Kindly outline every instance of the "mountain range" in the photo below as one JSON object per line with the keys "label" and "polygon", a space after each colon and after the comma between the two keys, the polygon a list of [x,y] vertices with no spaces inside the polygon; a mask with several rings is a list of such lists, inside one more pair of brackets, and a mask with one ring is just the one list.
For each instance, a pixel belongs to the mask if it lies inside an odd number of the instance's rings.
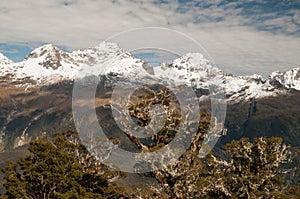
{"label": "mountain range", "polygon": [[[61,131],[65,129],[75,129],[72,113],[72,92],[74,79],[83,78],[92,75],[105,77],[103,82],[98,83],[109,87],[121,77],[128,77],[137,81],[147,76],[152,78],[159,82],[167,81],[173,84],[185,84],[193,87],[199,98],[206,94],[212,85],[222,86],[225,92],[227,103],[227,116],[225,125],[228,130],[224,140],[245,136],[249,137],[263,133],[267,136],[278,135],[286,136],[288,142],[298,145],[297,139],[298,131],[298,101],[300,86],[300,68],[294,68],[285,72],[274,71],[266,80],[259,75],[245,76],[236,76],[226,73],[214,66],[201,53],[189,53],[176,59],[170,63],[162,63],[154,68],[148,63],[135,57],[121,48],[115,43],[104,42],[95,47],[69,52],[65,52],[51,44],[45,45],[34,49],[23,61],[15,63],[0,53],[0,106],[1,110],[0,119],[0,151],[17,148],[26,144],[35,137],[47,132]],[[96,107],[104,117],[111,113],[106,108],[110,101],[110,95],[105,95]],[[108,131],[115,132],[117,127],[108,127]],[[293,118],[290,114],[296,115]],[[282,121],[278,122],[279,117]],[[261,121],[269,121],[264,123]]]}
{"label": "mountain range", "polygon": [[[226,73],[214,66],[201,54],[191,52],[168,63],[162,63],[155,67],[127,52],[114,43],[104,42],[95,47],[69,52],[65,52],[50,44],[39,47],[33,50],[23,61],[15,63],[0,53],[0,167],[4,165],[7,158],[14,160],[27,153],[26,146],[31,140],[46,134],[51,136],[53,133],[71,129],[75,130],[74,120],[72,112],[72,93],[75,79],[79,79],[93,75],[99,76],[103,81],[99,82],[98,88],[106,87],[106,91],[100,96],[96,93],[95,108],[98,116],[103,125],[103,131],[109,132],[109,136],[120,138],[120,147],[130,151],[139,151],[136,147],[120,130],[113,120],[112,112],[109,105],[111,101],[111,85],[124,76],[138,81],[146,76],[155,79],[158,83],[166,81],[173,84],[185,84],[191,86],[199,97],[206,95],[211,85],[218,85],[224,88],[227,104],[227,111],[225,125],[228,133],[220,138],[216,148],[219,154],[223,154],[222,147],[233,139],[238,139],[242,137],[250,137],[248,138],[278,136],[283,138],[285,142],[292,145],[293,149],[300,148],[299,136],[300,128],[300,68],[294,68],[285,72],[274,71],[266,80],[261,76],[256,74],[249,76],[236,76]],[[204,103],[203,110],[209,109],[209,105]],[[300,163],[300,157],[297,158],[296,165]],[[292,177],[295,181],[300,178]]]}
{"label": "mountain range", "polygon": [[300,68],[294,68],[285,72],[274,71],[266,80],[262,76],[255,74],[251,76],[236,76],[226,73],[212,65],[202,54],[196,53],[189,53],[181,57],[176,59],[171,63],[164,63],[152,68],[149,64],[142,60],[135,57],[122,49],[115,43],[104,42],[95,47],[75,51],[71,52],[65,52],[50,44],[39,47],[33,50],[22,62],[15,63],[0,53],[0,79],[9,79],[16,84],[22,85],[22,87],[43,86],[59,82],[63,80],[69,80],[90,75],[101,75],[114,74],[122,76],[130,75],[132,77],[138,78],[146,74],[151,76],[155,76],[158,80],[169,81],[191,85],[198,88],[207,88],[211,85],[223,85],[228,101],[232,101],[237,102],[241,100],[249,100],[278,95],[287,93],[291,89],[300,90]]}

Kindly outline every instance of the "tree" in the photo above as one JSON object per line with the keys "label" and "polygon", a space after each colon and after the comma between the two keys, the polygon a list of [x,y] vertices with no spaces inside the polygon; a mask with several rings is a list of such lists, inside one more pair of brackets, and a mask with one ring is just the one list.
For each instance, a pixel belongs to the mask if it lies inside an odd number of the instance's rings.
{"label": "tree", "polygon": [[[110,170],[93,159],[80,143],[76,132],[70,131],[62,133],[58,133],[54,135],[54,141],[48,141],[44,138],[38,139],[30,143],[28,150],[32,153],[32,155],[19,159],[16,163],[9,161],[7,165],[1,170],[5,173],[4,180],[4,186],[6,189],[6,198],[49,198],[53,199],[58,198],[118,198],[120,188],[108,181],[118,174]],[[100,175],[100,170],[105,173]]]}
{"label": "tree", "polygon": [[[291,158],[290,146],[284,145],[281,138],[256,138],[253,143],[245,138],[231,143],[226,146],[226,150],[231,159],[218,159],[212,153],[203,159],[199,159],[199,151],[201,144],[207,133],[209,128],[215,129],[216,132],[221,130],[218,125],[210,126],[211,118],[208,114],[201,112],[201,120],[199,124],[197,133],[189,149],[182,155],[178,161],[159,170],[154,168],[153,174],[160,186],[153,185],[149,190],[138,190],[138,195],[144,198],[166,198],[186,198],[274,198],[293,197],[297,198],[296,194],[298,190],[297,188],[290,189],[284,186],[284,181],[279,175],[287,171],[281,168],[281,164],[288,162]],[[176,134],[178,125],[181,120],[180,110],[176,109],[178,107],[182,108],[167,89],[158,87],[158,91],[157,89],[147,86],[137,92],[137,99],[132,99],[129,108],[130,116],[136,120],[138,125],[143,126],[147,126],[151,121],[149,111],[153,105],[159,104],[164,107],[166,115],[166,121],[162,129],[155,135],[151,137],[151,144],[147,146],[140,140],[134,137],[132,132],[127,133],[128,137],[144,152],[154,151],[163,147],[173,139]],[[169,108],[171,104],[175,109]]]}
{"label": "tree", "polygon": [[226,146],[226,150],[230,156],[230,160],[221,160],[210,154],[205,159],[200,159],[198,155],[197,142],[194,142],[191,147],[176,163],[154,173],[156,178],[165,192],[172,198],[262,198],[299,198],[299,187],[284,187],[283,180],[278,176],[282,173],[287,171],[281,169],[280,165],[289,161],[291,153],[288,146],[282,143],[282,138],[256,138],[252,144],[247,137],[237,141],[233,141]]}
{"label": "tree", "polygon": [[289,161],[289,157],[291,154],[289,150],[289,146],[282,144],[282,138],[258,138],[254,140],[254,143],[249,142],[248,138],[244,138],[238,141],[234,141],[230,144],[226,146],[226,148],[232,159],[229,165],[230,165],[226,173],[227,173],[226,179],[233,195],[250,198],[259,197],[265,198],[280,197],[283,193],[284,188],[283,185],[283,180],[278,176],[282,171],[279,167],[280,164]]}

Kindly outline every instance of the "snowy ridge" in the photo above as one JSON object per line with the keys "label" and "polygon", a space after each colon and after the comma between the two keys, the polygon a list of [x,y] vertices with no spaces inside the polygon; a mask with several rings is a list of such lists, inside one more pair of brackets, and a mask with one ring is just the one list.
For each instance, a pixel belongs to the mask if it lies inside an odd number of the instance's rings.
{"label": "snowy ridge", "polygon": [[276,83],[282,85],[288,89],[292,89],[291,88],[296,90],[300,90],[300,68],[294,68],[288,71],[283,73],[278,71],[273,72],[270,76],[270,79],[272,79],[275,85]]}
{"label": "snowy ridge", "polygon": [[93,48],[90,48],[73,51],[73,52],[68,54],[78,63],[84,63],[88,65],[93,66],[91,65],[101,64],[109,60],[111,60],[119,56],[124,52],[117,44],[113,43],[105,42],[103,42],[97,46]]}
{"label": "snowy ridge", "polygon": [[145,63],[141,60],[134,57],[129,53],[126,52],[122,49],[116,44],[107,42],[103,42],[94,48],[91,48],[75,51],[69,54],[81,66],[78,72],[77,77],[81,77],[91,75],[106,75],[112,73],[114,74],[127,75],[134,73],[142,73],[143,71],[142,64]]}
{"label": "snowy ridge", "polygon": [[36,81],[41,84],[49,84],[63,80],[90,75],[95,75],[113,73],[125,74],[138,67],[142,68],[142,61],[133,57],[128,53],[125,52],[115,44],[106,42],[104,42],[94,48],[79,50],[69,53],[63,51],[51,44],[44,45],[35,49],[22,61],[18,63],[14,63],[7,65],[0,65],[0,76],[11,75],[14,81],[19,81],[26,78]]}
{"label": "snowy ridge", "polygon": [[173,61],[173,63],[169,65],[165,64],[161,64],[160,67],[155,67],[155,71],[160,78],[167,79],[173,79],[177,82],[185,83],[193,86],[199,88],[209,89],[211,85],[216,85],[221,87],[225,92],[226,96],[229,101],[252,100],[252,99],[270,96],[274,96],[286,92],[283,90],[277,89],[268,81],[263,79],[262,76],[255,74],[251,76],[235,76],[225,73],[219,69],[212,66],[210,62],[206,59],[201,54],[197,53],[189,53],[184,56]]}
{"label": "snowy ridge", "polygon": [[260,75],[255,74],[251,76],[226,76],[225,79],[226,79],[224,83],[227,97],[228,98],[233,101],[246,100],[250,100],[265,97],[272,96],[276,96],[276,95],[285,93],[285,91],[283,90],[277,89],[272,86],[269,82],[269,81],[263,79]]}
{"label": "snowy ridge", "polygon": [[214,67],[210,64],[209,60],[205,59],[202,54],[198,53],[189,53],[179,58],[174,60],[172,64],[168,65],[166,64],[162,64],[154,70],[157,74],[163,78],[171,78],[178,82],[187,82],[195,86],[200,87],[212,84],[213,83],[218,84],[222,83],[222,78],[225,74],[219,69]]}
{"label": "snowy ridge", "polygon": [[78,68],[78,64],[66,53],[55,47],[51,44],[48,44],[35,49],[22,61],[18,63],[14,63],[9,65],[3,71],[1,67],[0,76],[8,75],[6,74],[11,75],[14,80],[19,80],[25,78],[29,78],[36,81],[45,83],[46,82],[52,83],[67,78],[72,78],[76,73],[76,68]]}
{"label": "snowy ridge", "polygon": [[217,74],[224,74],[221,70],[212,66],[209,60],[206,59],[202,54],[198,53],[187,53],[187,54],[179,58],[174,60],[172,64],[175,68],[182,69],[193,72],[201,73],[201,77],[202,75],[203,77],[209,75],[213,73],[216,75]]}
{"label": "snowy ridge", "polygon": [[13,62],[13,61],[9,59],[4,55],[1,53],[0,54],[0,65],[12,64]]}
{"label": "snowy ridge", "polygon": [[90,48],[74,51],[70,53],[63,51],[51,44],[45,45],[35,49],[22,61],[18,63],[14,63],[0,53],[0,77],[8,76],[14,81],[21,82],[26,79],[32,80],[42,85],[91,75],[106,75],[111,74],[125,76],[139,80],[142,76],[147,75],[163,81],[168,81],[178,84],[187,84],[197,88],[202,88],[207,89],[212,85],[223,86],[229,101],[249,100],[269,96],[273,96],[281,94],[292,88],[300,91],[300,68],[295,68],[284,73],[280,72],[273,72],[267,80],[263,79],[260,75],[244,76],[235,76],[225,73],[211,64],[209,60],[205,59],[203,55],[198,53],[189,53],[175,60],[169,64],[163,63],[158,66],[153,68],[147,63],[134,57],[129,53],[120,48],[117,44],[104,42],[94,48]]}

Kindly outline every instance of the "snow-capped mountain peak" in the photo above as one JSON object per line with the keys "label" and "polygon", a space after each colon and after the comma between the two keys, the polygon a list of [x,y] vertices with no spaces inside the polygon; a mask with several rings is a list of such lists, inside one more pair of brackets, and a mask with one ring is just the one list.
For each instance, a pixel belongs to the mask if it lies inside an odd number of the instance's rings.
{"label": "snow-capped mountain peak", "polygon": [[103,42],[101,43],[95,47],[91,48],[76,50],[69,54],[73,59],[80,63],[83,63],[91,66],[94,65],[98,64],[102,64],[119,56],[124,52],[117,44],[108,42]]}
{"label": "snow-capped mountain peak", "polygon": [[35,49],[21,62],[12,64],[8,67],[3,68],[0,72],[0,76],[6,76],[7,74],[15,80],[20,80],[25,78],[37,81],[43,84],[49,84],[60,81],[63,79],[73,79],[77,77],[81,77],[91,75],[95,75],[112,73],[125,74],[130,74],[132,70],[136,73],[141,72],[143,63],[140,59],[134,58],[131,54],[126,52],[116,44],[107,42],[104,42],[93,48],[90,48],[74,51],[70,53],[63,51],[51,44],[44,45]]}
{"label": "snow-capped mountain peak", "polygon": [[51,44],[47,44],[42,46],[35,49],[25,58],[23,62],[27,62],[30,64],[38,64],[43,67],[47,68],[51,68],[54,70],[58,69],[59,67],[63,65],[63,62],[71,64],[75,64],[73,58],[63,51]]}
{"label": "snow-capped mountain peak", "polygon": [[204,82],[209,81],[213,79],[218,79],[220,80],[225,74],[223,71],[218,68],[213,66],[211,62],[207,59],[200,53],[187,53],[187,54],[179,58],[174,60],[171,66],[172,67],[176,69],[177,69],[179,74],[183,74],[186,73],[185,77],[186,76],[190,76],[190,79],[193,79],[193,81],[199,82]]}
{"label": "snow-capped mountain peak", "polygon": [[300,67],[296,68],[294,68],[288,71],[284,72],[276,71],[272,73],[269,77],[269,81],[270,81],[272,85],[277,86],[283,86],[288,89],[293,89],[300,90]]}
{"label": "snow-capped mountain peak", "polygon": [[79,77],[93,74],[94,75],[101,74],[103,75],[111,73],[122,75],[128,74],[139,73],[143,71],[142,66],[144,62],[141,60],[134,57],[129,53],[125,51],[121,48],[115,43],[103,42],[93,48],[89,48],[75,51],[69,54],[71,57],[79,63],[81,63],[81,68],[79,72]]}
{"label": "snow-capped mountain peak", "polygon": [[289,88],[293,88],[297,90],[300,90],[300,68],[293,68],[293,69],[286,72],[285,71],[284,78],[284,82],[286,87]]}
{"label": "snow-capped mountain peak", "polygon": [[63,79],[70,79],[74,77],[77,73],[79,65],[69,54],[52,45],[51,43],[46,45],[42,46],[35,49],[21,62],[11,64],[5,67],[5,70],[0,70],[0,76],[4,76],[8,75],[13,78],[16,82],[25,78],[31,80],[41,82],[44,84],[49,84],[60,81]]}
{"label": "snow-capped mountain peak", "polygon": [[103,43],[102,41],[99,45],[98,44],[95,48],[100,51],[111,52],[123,52],[125,51],[121,48],[120,47],[118,44],[105,41]]}
{"label": "snow-capped mountain peak", "polygon": [[181,57],[176,59],[170,64],[162,64],[158,67],[154,68],[155,73],[162,78],[170,79],[176,82],[186,83],[194,86],[198,88],[203,87],[207,88],[213,84],[220,84],[224,81],[223,78],[225,74],[219,69],[213,66],[210,61],[205,58],[202,54],[198,53],[188,53]]}
{"label": "snow-capped mountain peak", "polygon": [[56,47],[52,44],[47,44],[42,46],[41,46],[37,48],[32,51],[31,52],[24,60],[34,59],[40,57],[46,58],[48,56],[56,56],[60,53],[62,53],[62,51],[58,48]]}
{"label": "snow-capped mountain peak", "polygon": [[198,53],[187,53],[187,54],[181,57],[174,60],[173,63],[174,66],[182,67],[186,69],[191,67],[192,66],[196,68],[203,68],[208,66],[209,64],[210,66],[209,60],[206,59],[202,54]]}
{"label": "snow-capped mountain peak", "polygon": [[182,69],[190,71],[200,72],[201,71],[208,73],[217,73],[219,74],[224,73],[219,69],[217,68],[212,66],[211,62],[207,59],[200,53],[187,53],[187,54],[179,58],[174,60],[172,64],[174,68]]}

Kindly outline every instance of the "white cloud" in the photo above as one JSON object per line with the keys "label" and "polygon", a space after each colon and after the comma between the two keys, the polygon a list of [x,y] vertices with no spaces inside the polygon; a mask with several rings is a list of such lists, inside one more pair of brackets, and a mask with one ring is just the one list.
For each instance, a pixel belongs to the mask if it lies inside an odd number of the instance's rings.
{"label": "white cloud", "polygon": [[[94,46],[109,36],[118,32],[134,28],[149,26],[160,26],[175,29],[191,36],[203,44],[219,66],[229,72],[241,74],[261,73],[265,75],[274,70],[286,70],[299,65],[300,38],[296,36],[280,34],[275,35],[269,32],[258,31],[255,27],[247,27],[243,24],[250,24],[252,19],[241,15],[242,9],[235,9],[236,3],[227,4],[221,8],[218,4],[221,0],[210,2],[211,6],[205,9],[194,6],[197,1],[188,3],[183,7],[176,2],[160,4],[155,4],[156,1],[136,1],[122,0],[116,1],[98,0],[60,0],[46,1],[24,0],[0,0],[0,30],[0,43],[23,42],[35,43],[40,42],[48,42],[74,49]],[[278,26],[285,29],[289,32],[299,31],[299,13],[296,9],[293,16],[289,18],[284,16],[275,18],[276,12],[272,19],[260,22],[260,26]],[[186,10],[178,13],[178,8]],[[199,20],[198,24],[194,23],[195,19]]]}

